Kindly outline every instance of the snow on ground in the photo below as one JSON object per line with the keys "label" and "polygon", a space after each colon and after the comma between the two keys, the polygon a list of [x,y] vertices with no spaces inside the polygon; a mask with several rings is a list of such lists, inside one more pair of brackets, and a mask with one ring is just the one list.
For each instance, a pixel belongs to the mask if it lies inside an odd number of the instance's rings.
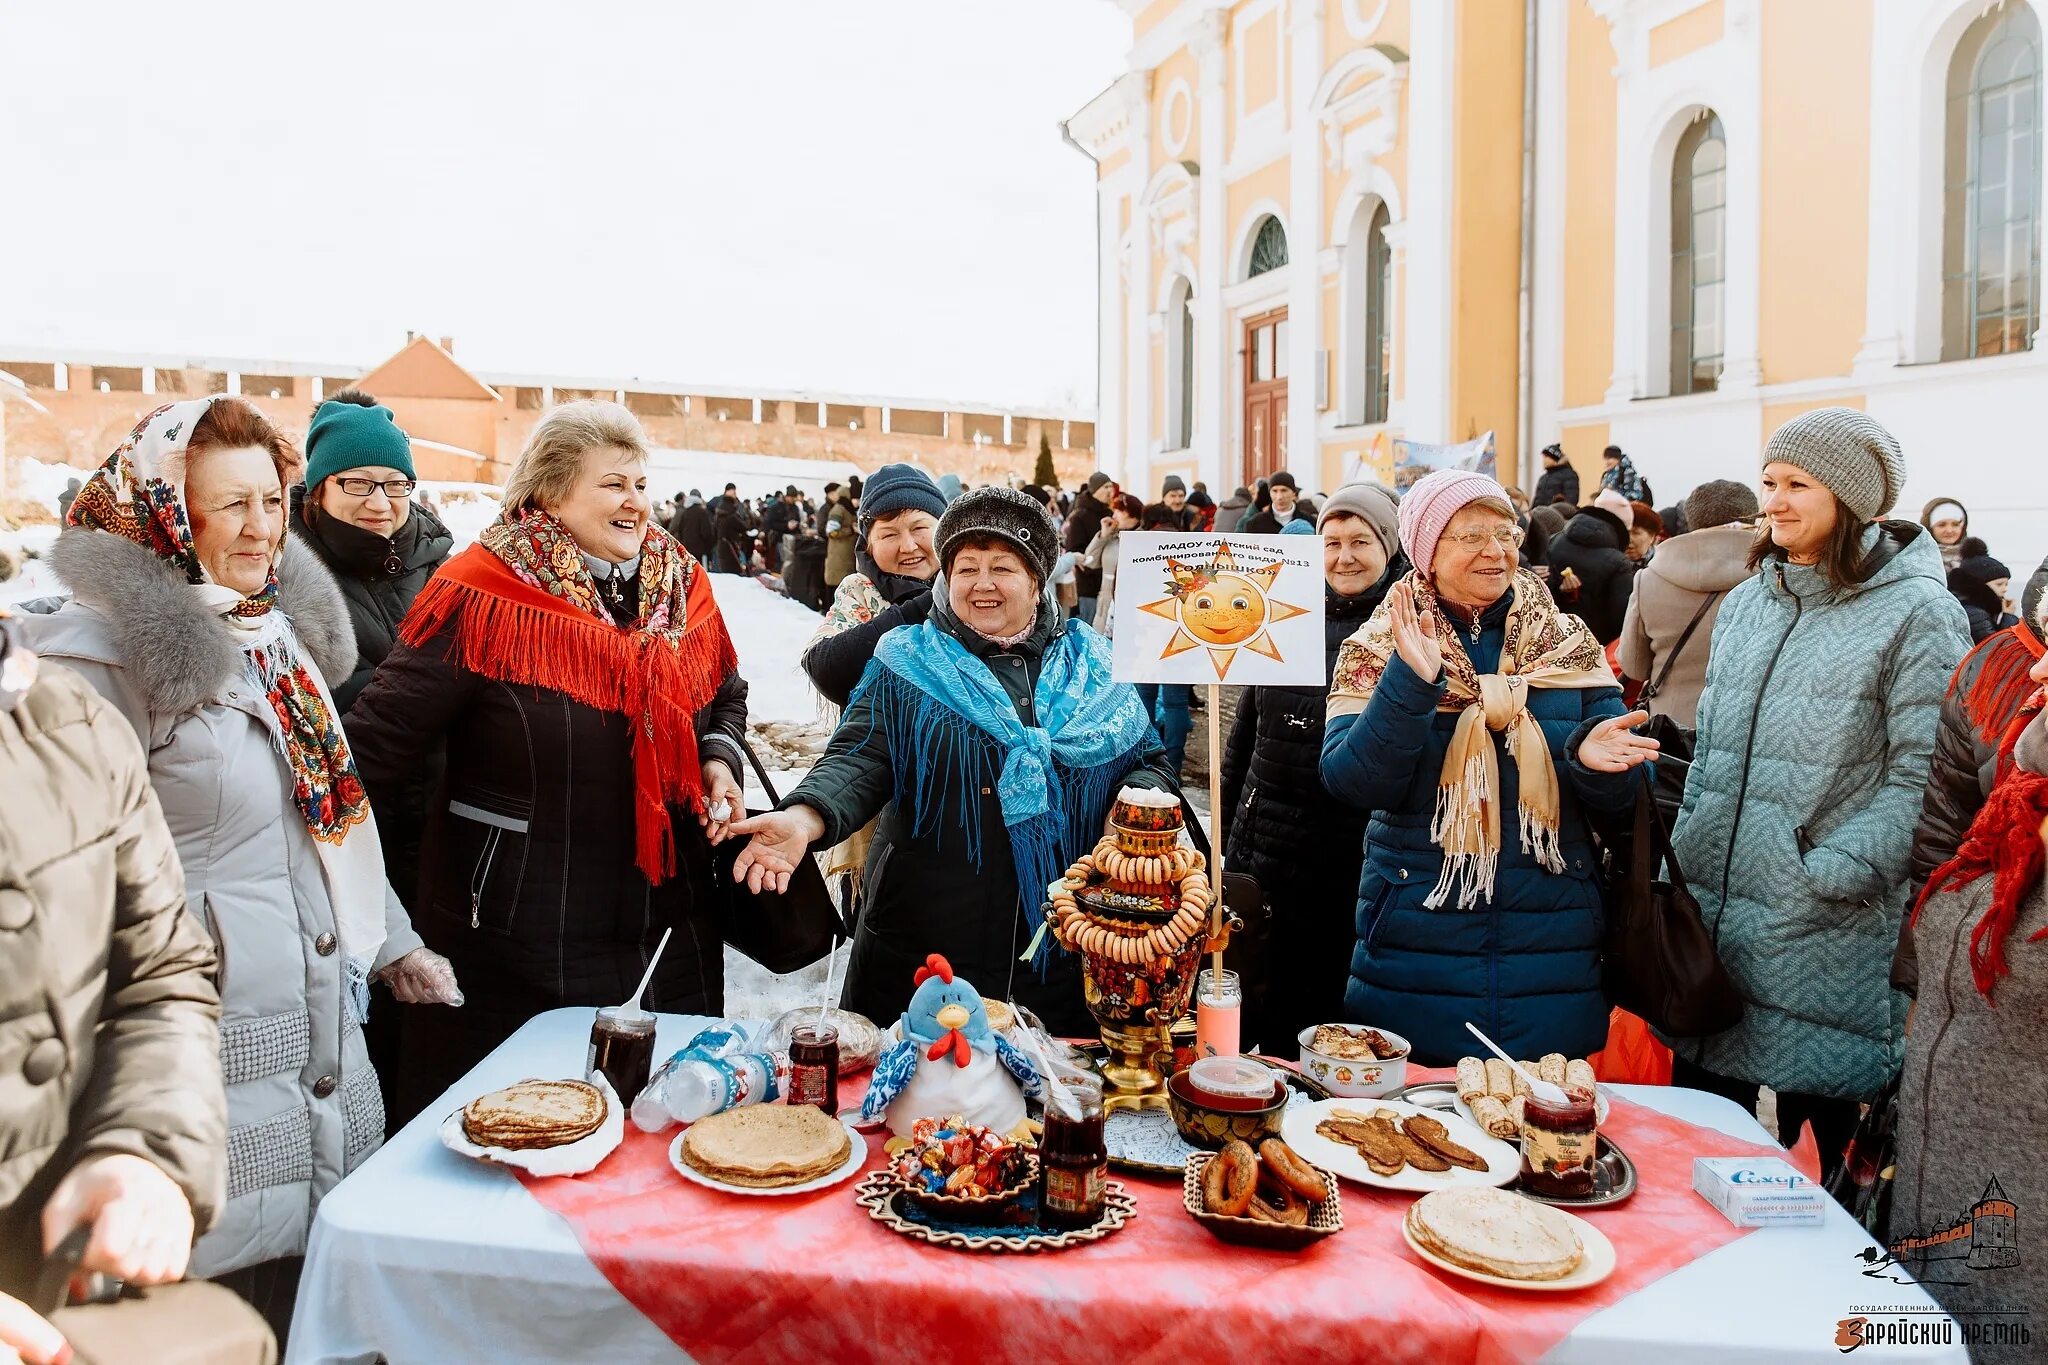
{"label": "snow on ground", "polygon": [[[39,597],[62,594],[64,589],[49,566],[47,553],[57,534],[58,527],[50,525],[29,527],[18,530],[0,530],[0,605]],[[12,576],[8,576],[9,566],[13,566]]]}

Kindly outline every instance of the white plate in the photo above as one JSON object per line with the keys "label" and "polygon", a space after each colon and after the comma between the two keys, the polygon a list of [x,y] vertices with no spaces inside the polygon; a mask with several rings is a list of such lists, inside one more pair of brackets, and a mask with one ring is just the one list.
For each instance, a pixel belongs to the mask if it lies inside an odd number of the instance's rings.
{"label": "white plate", "polygon": [[[1596,1106],[1596,1124],[1602,1126],[1606,1125],[1610,1107],[1604,1088],[1596,1088],[1595,1096]],[[1465,1100],[1453,1093],[1453,1106],[1457,1114],[1477,1126],[1477,1122]]]}
{"label": "white plate", "polygon": [[513,1149],[480,1146],[470,1141],[463,1130],[461,1108],[444,1117],[437,1133],[443,1145],[457,1154],[477,1160],[514,1167],[536,1176],[575,1176],[592,1171],[622,1143],[625,1109],[601,1073],[593,1073],[588,1082],[599,1089],[607,1105],[605,1117],[596,1131],[583,1139],[551,1148]]}
{"label": "white plate", "polygon": [[688,1129],[679,1132],[671,1144],[668,1153],[671,1166],[684,1178],[707,1188],[730,1194],[746,1196],[787,1196],[817,1191],[846,1181],[860,1172],[869,1154],[866,1138],[849,1123],[841,1122],[851,1142],[851,1149],[847,1158],[839,1167],[816,1179],[798,1184],[775,1187],[751,1187],[723,1183],[688,1165],[682,1158],[682,1144]]}
{"label": "white plate", "polygon": [[1617,1263],[1616,1251],[1608,1238],[1590,1223],[1566,1212],[1580,1238],[1584,1255],[1578,1267],[1565,1277],[1543,1281],[1511,1279],[1460,1266],[1432,1252],[1417,1241],[1402,1218],[1403,1239],[1416,1255],[1433,1267],[1476,1282],[1509,1289],[1545,1292],[1573,1291],[1598,1284],[1613,1272]]}
{"label": "white plate", "polygon": [[[1486,1134],[1468,1120],[1456,1114],[1400,1100],[1339,1098],[1288,1107],[1282,1115],[1282,1137],[1303,1159],[1360,1184],[1378,1188],[1422,1193],[1457,1186],[1504,1186],[1515,1180],[1522,1170],[1519,1149]],[[1317,1134],[1316,1126],[1340,1109],[1369,1114],[1383,1108],[1395,1110],[1404,1118],[1423,1114],[1444,1123],[1450,1138],[1488,1162],[1485,1173],[1457,1167],[1441,1172],[1425,1172],[1408,1165],[1392,1177],[1375,1174],[1358,1150]]]}

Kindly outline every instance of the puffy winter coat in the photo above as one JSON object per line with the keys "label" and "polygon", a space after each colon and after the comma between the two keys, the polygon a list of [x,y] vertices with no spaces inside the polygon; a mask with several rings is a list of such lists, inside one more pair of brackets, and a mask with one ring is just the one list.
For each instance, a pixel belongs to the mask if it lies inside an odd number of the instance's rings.
{"label": "puffy winter coat", "polygon": [[[428,944],[451,959],[467,999],[461,1008],[407,1007],[403,1031],[403,1091],[411,1104],[428,1103],[536,1013],[556,1007],[616,1004],[630,996],[665,929],[677,929],[645,997],[649,1009],[718,1015],[723,1010],[723,884],[694,812],[671,808],[678,871],[654,887],[636,864],[632,719],[575,701],[562,692],[494,681],[447,660],[459,612],[440,634],[415,647],[400,642],[360,698],[347,724],[360,772],[374,804],[405,783],[417,754],[445,741],[448,768],[429,806],[422,846],[417,925]],[[695,718],[701,754],[723,758],[737,776],[745,774],[746,684],[734,671]]]}
{"label": "puffy winter coat", "polygon": [[881,571],[864,549],[857,556],[857,572],[840,581],[832,608],[801,656],[800,664],[820,694],[835,706],[843,706],[869,663],[882,636],[898,626],[920,624],[930,613],[931,583]]}
{"label": "puffy winter coat", "polygon": [[184,1191],[201,1232],[211,1225],[224,1194],[227,1123],[220,1069],[215,952],[199,923],[184,911],[185,882],[136,737],[112,706],[71,671],[43,660],[37,681],[9,705],[0,697],[0,789],[8,794],[0,818],[0,1115],[0,1293],[30,1296],[40,1260],[42,1206],[55,1183],[83,1158],[112,1152],[142,1156],[163,1169]]}
{"label": "puffy winter coat", "polygon": [[[1355,911],[1368,815],[1331,795],[1320,777],[1327,690],[1325,686],[1243,688],[1223,758],[1222,801],[1229,814],[1227,867],[1255,875],[1273,920],[1264,951],[1265,982],[1246,982],[1245,1043],[1261,1043],[1268,1055],[1292,1056],[1300,1028],[1341,1018],[1355,931]],[[1326,677],[1344,640],[1362,626],[1410,565],[1398,553],[1379,582],[1362,594],[1347,598],[1325,589]]]}
{"label": "puffy winter coat", "polygon": [[1579,505],[1580,479],[1577,470],[1567,463],[1554,468],[1547,468],[1538,479],[1532,501],[1532,507],[1547,507],[1561,498],[1571,509]]}
{"label": "puffy winter coat", "polygon": [[838,494],[820,514],[827,545],[824,582],[827,587],[835,589],[842,580],[855,571],[856,513],[843,494]]}
{"label": "puffy winter coat", "polygon": [[[75,595],[57,614],[23,621],[24,638],[40,653],[77,671],[127,719],[148,753],[150,779],[178,849],[187,903],[217,944],[222,1012],[220,1054],[229,1105],[227,1200],[215,1227],[194,1248],[193,1274],[203,1277],[302,1252],[319,1198],[382,1143],[385,1121],[377,1082],[347,993],[334,913],[317,850],[298,808],[268,702],[250,689],[232,627],[200,606],[181,577],[149,550],[112,534],[75,527],[59,535],[52,565]],[[356,658],[353,634],[340,591],[312,552],[289,537],[278,565],[279,602],[321,677],[346,677]],[[380,968],[420,945],[397,898],[388,894],[386,938],[373,967]]]}
{"label": "puffy winter coat", "polygon": [[1099,576],[1098,590],[1093,627],[1106,636],[1113,636],[1114,598],[1118,574],[1121,528],[1111,519],[1103,522],[1101,528],[1087,547],[1084,563],[1094,566]]}
{"label": "puffy winter coat", "polygon": [[1671,654],[1708,598],[1723,595],[1750,577],[1746,559],[1755,533],[1722,526],[1683,534],[1658,545],[1655,555],[1635,576],[1618,646],[1622,671],[1630,678],[1651,682],[1672,664],[1652,707],[1689,730],[1695,727],[1699,696],[1705,685],[1710,640],[1725,596],[1708,604],[1674,664]]}
{"label": "puffy winter coat", "polygon": [[[956,971],[991,997],[1002,998],[1014,987],[1016,999],[1036,1012],[1057,1036],[1087,1036],[1095,1031],[1082,997],[1079,957],[1055,949],[1047,976],[1017,960],[1031,937],[1000,805],[992,780],[981,787],[966,828],[951,819],[934,820],[922,831],[914,830],[898,801],[916,775],[893,770],[874,701],[862,696],[846,710],[826,752],[782,806],[807,805],[818,811],[827,828],[813,848],[828,849],[880,815],[863,876],[863,899],[841,1004],[886,1026],[903,1012],[914,987],[913,974],[931,952],[945,955]],[[939,600],[926,627],[945,630],[989,665],[1027,725],[1035,722],[1032,698],[1044,650],[1058,631],[1074,628],[1043,603],[1033,636],[1005,651],[961,624]],[[1126,784],[1176,790],[1170,767],[1154,736],[1142,746]],[[952,781],[922,795],[929,809],[958,813],[965,797]],[[992,774],[1002,766],[994,741],[980,734],[972,741],[986,750],[977,769]],[[1107,816],[1107,808],[1090,816],[1096,826]],[[1042,901],[1043,887],[1027,891]],[[969,854],[978,838],[980,858]]]}
{"label": "puffy winter coat", "polygon": [[[1084,491],[1075,498],[1073,506],[1063,525],[1062,547],[1065,552],[1085,554],[1110,514],[1110,509],[1091,492]],[[1093,599],[1101,595],[1101,578],[1098,570],[1085,562],[1076,568],[1077,594],[1082,599]]]}
{"label": "puffy winter coat", "polygon": [[1724,600],[1713,642],[1693,764],[1674,838],[1675,850],[1728,970],[1749,1003],[1736,1027],[1708,1038],[1673,1040],[1674,1050],[1710,1071],[1798,1093],[1866,1100],[1888,1079],[1900,1060],[1905,1000],[1888,986],[1888,971],[1907,898],[1911,839],[1921,806],[1945,683],[1966,648],[1961,610],[1947,591],[1930,534],[1910,522],[1888,521],[1867,529],[1861,580],[1846,590],[1831,589],[1817,568],[1772,559]]}
{"label": "puffy winter coat", "polygon": [[[1636,774],[1598,774],[1576,762],[1577,745],[1592,723],[1624,713],[1619,689],[1530,688],[1526,709],[1540,726],[1555,762],[1560,794],[1562,872],[1550,873],[1522,848],[1514,830],[1520,777],[1500,734],[1492,733],[1500,779],[1497,806],[1504,813],[1494,896],[1473,911],[1423,905],[1442,872],[1442,852],[1430,834],[1440,773],[1459,713],[1436,710],[1446,684],[1423,682],[1397,654],[1388,664],[1366,710],[1329,721],[1323,747],[1321,777],[1333,797],[1371,811],[1346,1006],[1347,1017],[1407,1035],[1423,1065],[1449,1065],[1472,1050],[1466,1022],[1475,1022],[1515,1056],[1586,1055],[1604,1045],[1608,1010],[1598,977],[1603,908],[1581,803],[1614,812],[1627,808],[1634,797]],[[1477,642],[1459,634],[1475,669],[1482,674],[1497,670],[1511,595],[1482,613]]]}
{"label": "puffy winter coat", "polygon": [[380,536],[333,517],[316,513],[310,521],[304,515],[303,488],[294,488],[291,531],[312,548],[333,575],[346,602],[357,645],[356,667],[333,687],[336,702],[345,714],[396,642],[398,625],[423,587],[453,548],[453,537],[437,516],[423,505],[414,505],[394,536]]}
{"label": "puffy winter coat", "polygon": [[[1549,589],[1560,608],[1583,619],[1602,645],[1613,643],[1622,633],[1635,574],[1635,566],[1628,556],[1629,532],[1617,517],[1603,508],[1590,506],[1581,509],[1567,521],[1563,532],[1549,541],[1545,551]],[[1566,578],[1567,570],[1576,577],[1576,587]]]}

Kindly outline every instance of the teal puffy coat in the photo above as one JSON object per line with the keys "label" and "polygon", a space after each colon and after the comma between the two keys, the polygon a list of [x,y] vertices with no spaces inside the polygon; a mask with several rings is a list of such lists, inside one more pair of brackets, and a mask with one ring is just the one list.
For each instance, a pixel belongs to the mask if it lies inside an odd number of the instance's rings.
{"label": "teal puffy coat", "polygon": [[1711,1071],[1797,1093],[1866,1100],[1884,1084],[1902,1059],[1905,998],[1889,987],[1888,970],[1908,897],[1909,862],[1947,680],[1970,645],[1961,608],[1947,590],[1939,553],[1924,528],[1891,520],[1866,530],[1863,580],[1845,591],[1831,590],[1817,569],[1773,559],[1727,596],[1715,626],[1699,717],[1697,751],[1675,833],[1674,848],[1725,964],[1749,1003],[1733,1029],[1702,1039],[1673,1039],[1674,1051]]}

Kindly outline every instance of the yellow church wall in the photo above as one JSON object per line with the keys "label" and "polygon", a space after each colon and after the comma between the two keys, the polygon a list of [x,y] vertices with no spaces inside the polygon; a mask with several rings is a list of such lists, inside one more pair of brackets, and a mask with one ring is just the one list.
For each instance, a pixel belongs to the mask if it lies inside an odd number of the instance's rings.
{"label": "yellow church wall", "polygon": [[1156,0],[1142,10],[1133,21],[1133,39],[1141,38],[1169,17],[1178,6],[1181,0]]}
{"label": "yellow church wall", "polygon": [[1800,136],[1765,137],[1762,147],[1759,344],[1764,383],[1849,374],[1864,333],[1867,266],[1872,17],[1867,0],[1802,0],[1799,4],[1765,6],[1761,24],[1761,116],[1764,129],[1800,129]]}
{"label": "yellow church wall", "polygon": [[[1709,0],[1709,2],[1653,28],[1649,35],[1649,66],[1656,68],[1719,41],[1725,30],[1724,0]],[[1808,0],[1798,0],[1803,6]]]}
{"label": "yellow church wall", "polygon": [[[1612,73],[1615,58],[1607,23],[1583,3],[1568,7],[1566,103],[1565,216],[1562,301],[1563,345],[1563,407],[1592,406],[1602,401],[1613,371],[1613,281],[1616,154],[1616,94]],[[1565,447],[1583,476],[1589,470],[1580,453],[1568,439]],[[1600,467],[1595,446],[1589,468],[1596,473]]]}
{"label": "yellow church wall", "polygon": [[[1151,141],[1154,171],[1171,160],[1201,160],[1199,62],[1184,46],[1154,69],[1150,95]],[[1185,126],[1185,144],[1177,155],[1170,154],[1168,148],[1168,95],[1178,82],[1185,82],[1188,98],[1170,103],[1176,128]]]}
{"label": "yellow church wall", "polygon": [[1504,18],[1513,5],[1496,3],[1462,5],[1458,17],[1452,242],[1451,438],[1462,440],[1492,427],[1501,470],[1516,469],[1520,220],[1520,139],[1523,25]]}
{"label": "yellow church wall", "polygon": [[1098,165],[1098,180],[1106,180],[1125,168],[1131,162],[1131,151],[1127,148],[1120,148],[1102,160]]}
{"label": "yellow church wall", "polygon": [[1599,490],[1599,481],[1605,469],[1601,454],[1610,439],[1610,428],[1608,423],[1590,423],[1581,425],[1560,427],[1559,440],[1567,455],[1570,464],[1580,475],[1581,504],[1590,504]]}
{"label": "yellow church wall", "polygon": [[[1248,229],[1251,206],[1263,198],[1282,206],[1281,220],[1286,224],[1285,207],[1289,200],[1289,158],[1283,157],[1230,184],[1226,189],[1227,217],[1230,234],[1226,240],[1226,252],[1234,251]],[[1239,267],[1239,261],[1227,258],[1226,269],[1235,272]],[[1294,259],[1291,242],[1290,259]]]}
{"label": "yellow church wall", "polygon": [[[1246,22],[1237,40],[1241,52],[1244,81],[1242,106],[1248,115],[1255,113],[1282,95],[1277,67],[1281,11],[1278,6],[1269,6],[1260,14]],[[1242,13],[1254,8],[1258,0],[1238,6],[1237,12]]]}

